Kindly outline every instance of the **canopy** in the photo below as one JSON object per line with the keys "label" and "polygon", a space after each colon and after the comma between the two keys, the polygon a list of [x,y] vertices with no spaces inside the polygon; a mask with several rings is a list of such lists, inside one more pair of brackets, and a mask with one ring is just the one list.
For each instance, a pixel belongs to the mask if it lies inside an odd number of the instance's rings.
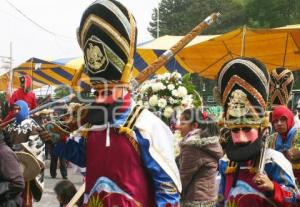
{"label": "canopy", "polygon": [[[72,88],[77,90],[77,76],[83,68],[82,60],[77,62],[68,61],[70,62],[63,62],[67,59],[62,59],[54,61],[46,61],[41,59],[35,58],[31,58],[14,69],[14,76],[26,75],[30,75],[33,80],[33,88],[37,88],[46,85],[54,86],[55,85],[65,85],[74,87]],[[79,80],[79,86],[82,88],[89,88],[89,81],[87,76],[84,73]],[[68,59],[73,60],[74,58]]]}
{"label": "canopy", "polygon": [[[182,36],[171,36],[167,35],[158,38],[152,41],[142,44],[138,45],[137,54],[136,52],[134,64],[135,69],[133,77],[135,77],[138,75],[138,71],[142,71],[144,69],[158,58],[164,52],[169,49],[174,45],[181,40]],[[167,72],[171,72],[176,71],[182,74],[189,72],[193,72],[192,68],[186,64],[184,60],[177,55],[171,59],[165,66],[160,68],[155,74],[161,74]],[[195,45],[213,38],[219,35],[201,35],[192,40],[186,47]]]}
{"label": "canopy", "polygon": [[[9,78],[10,76],[9,71],[11,70],[7,69],[1,69],[0,72],[0,91],[7,91],[9,87]],[[16,88],[19,86],[19,81],[18,77],[15,76],[13,81],[14,85],[13,87]]]}
{"label": "canopy", "polygon": [[[242,56],[249,57],[254,57],[265,63],[269,71],[279,66],[283,66],[292,70],[296,70],[300,69],[300,25],[287,25],[289,26],[273,29],[253,29],[245,27],[234,30],[223,35],[214,35],[198,36],[164,66],[157,71],[158,74],[176,71],[181,73],[190,72],[194,72],[205,78],[215,79],[222,65],[229,60],[233,58]],[[75,58],[69,58],[52,61],[47,61],[36,58],[32,58],[14,69],[17,75],[23,74],[27,74],[33,77],[34,88],[46,85],[66,85],[74,87],[89,88],[89,81],[87,75],[83,73],[83,57]],[[165,51],[170,48],[182,38],[182,36],[163,36],[147,43],[139,45],[135,56],[133,77],[136,77],[140,71],[141,71],[154,61]],[[79,83],[75,82],[79,79]]]}
{"label": "canopy", "polygon": [[300,70],[300,25],[290,25],[285,27],[273,29],[253,29],[245,27],[237,29],[204,42],[203,42],[184,48],[177,56],[181,58],[190,69],[204,77],[212,79],[215,79],[222,65],[230,59],[242,56],[249,57],[254,57],[262,61],[267,67],[269,71],[270,71],[277,67],[281,66],[286,67],[291,70]]}

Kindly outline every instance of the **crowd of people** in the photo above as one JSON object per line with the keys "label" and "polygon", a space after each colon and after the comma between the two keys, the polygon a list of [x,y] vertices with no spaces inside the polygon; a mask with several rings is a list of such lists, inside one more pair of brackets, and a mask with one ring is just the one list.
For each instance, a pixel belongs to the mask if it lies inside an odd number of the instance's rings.
{"label": "crowd of people", "polygon": [[[236,58],[227,62],[221,67],[216,80],[216,88],[224,114],[218,119],[207,114],[203,108],[189,108],[182,111],[179,124],[176,128],[181,132],[180,155],[175,158],[173,146],[174,136],[169,127],[155,115],[142,106],[136,104],[132,97],[131,76],[136,45],[137,28],[133,15],[120,3],[114,0],[95,1],[84,11],[78,30],[78,41],[84,55],[85,67],[92,87],[95,91],[95,99],[75,111],[80,120],[64,122],[64,127],[44,122],[37,122],[29,111],[37,107],[36,97],[30,89],[31,77],[23,75],[20,79],[21,87],[7,100],[10,109],[7,115],[1,119],[0,143],[0,207],[33,207],[33,200],[40,201],[43,194],[45,163],[45,143],[51,147],[51,157],[50,176],[56,177],[57,160],[60,159],[61,174],[64,180],[57,183],[54,190],[60,207],[67,206],[77,192],[75,187],[67,178],[65,159],[84,169],[85,191],[74,204],[79,206],[138,207],[147,206],[182,207],[242,207],[246,206],[265,207],[293,207],[300,206],[300,143],[299,112],[295,117],[291,110],[287,107],[291,90],[293,86],[293,75],[288,69],[278,68],[270,73],[262,62],[254,58]],[[300,111],[300,101],[296,108]]]}

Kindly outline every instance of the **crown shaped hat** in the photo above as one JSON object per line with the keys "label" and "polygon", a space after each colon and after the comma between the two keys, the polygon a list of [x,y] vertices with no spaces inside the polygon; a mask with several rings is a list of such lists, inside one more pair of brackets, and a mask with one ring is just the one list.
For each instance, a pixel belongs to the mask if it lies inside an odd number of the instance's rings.
{"label": "crown shaped hat", "polygon": [[77,36],[79,44],[84,54],[84,59],[87,73],[93,86],[97,88],[105,83],[113,85],[116,84],[127,84],[130,82],[136,43],[137,32],[135,19],[131,13],[120,3],[114,0],[98,0],[93,3],[84,11],[79,28],[77,32]]}
{"label": "crown shaped hat", "polygon": [[272,106],[281,105],[287,105],[290,97],[294,82],[294,78],[293,73],[289,70],[285,68],[280,67],[275,69],[271,71],[270,76],[270,98],[271,104]]}
{"label": "crown shaped hat", "polygon": [[221,101],[224,111],[223,115],[225,127],[232,128],[249,127],[253,128],[268,127],[268,117],[266,111],[266,107],[268,98],[269,86],[269,75],[265,66],[259,61],[253,58],[237,58],[225,63],[219,73],[217,78],[218,90],[220,94]]}

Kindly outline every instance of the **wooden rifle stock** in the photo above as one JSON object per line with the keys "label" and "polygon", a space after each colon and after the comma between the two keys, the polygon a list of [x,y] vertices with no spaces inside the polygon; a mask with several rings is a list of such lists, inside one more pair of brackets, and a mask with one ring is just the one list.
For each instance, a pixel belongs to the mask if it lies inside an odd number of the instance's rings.
{"label": "wooden rifle stock", "polygon": [[190,32],[185,36],[170,49],[164,52],[160,57],[147,67],[139,74],[137,78],[136,78],[139,84],[143,83],[148,77],[155,73],[158,69],[164,65],[174,56],[190,42],[211,24],[217,20],[217,19],[220,15],[220,13],[213,13],[198,25]]}
{"label": "wooden rifle stock", "polygon": [[269,141],[269,134],[265,134],[267,135],[263,135],[262,140],[262,149],[261,149],[259,161],[258,166],[258,172],[260,173],[264,173],[265,164],[265,160],[266,152],[268,147]]}

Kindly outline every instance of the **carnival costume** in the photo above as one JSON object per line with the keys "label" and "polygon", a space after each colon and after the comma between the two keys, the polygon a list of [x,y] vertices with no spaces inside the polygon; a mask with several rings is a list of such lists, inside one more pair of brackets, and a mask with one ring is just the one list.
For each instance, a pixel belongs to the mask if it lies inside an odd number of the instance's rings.
{"label": "carnival costume", "polygon": [[[26,192],[28,195],[23,195],[23,199],[31,199],[31,194],[35,201],[39,201],[42,197],[44,182],[44,170],[45,166],[44,161],[45,154],[44,156],[45,144],[41,139],[39,133],[40,127],[33,119],[29,118],[29,111],[27,103],[24,101],[20,100],[14,103],[19,107],[20,111],[16,115],[16,119],[13,123],[8,126],[7,131],[12,147],[15,152],[21,152],[20,156],[26,155],[32,160],[31,165],[29,170],[35,170],[35,176],[31,177],[26,180],[27,176],[24,176],[26,183],[24,184],[29,185],[30,192]],[[28,172],[22,172],[25,174]],[[29,201],[30,204],[33,201]]]}
{"label": "carnival costume", "polygon": [[[157,117],[147,110],[135,104],[129,92],[120,99],[110,104],[93,103],[88,112],[87,118],[89,127],[85,141],[77,142],[70,140],[64,144],[58,145],[55,149],[56,154],[65,158],[82,167],[86,167],[86,185],[84,202],[86,206],[120,206],[124,207],[149,206],[177,206],[179,202],[179,193],[181,186],[178,170],[175,163],[173,151],[173,136],[169,128]],[[122,5],[118,2],[113,0],[101,0],[93,3],[84,12],[78,31],[78,37],[79,43],[84,53],[84,57],[87,70],[93,88],[97,89],[105,87],[111,88],[118,87],[128,89],[133,65],[133,60],[136,47],[136,23],[131,13]],[[96,107],[103,107],[107,112],[106,120],[102,111]],[[115,111],[118,115],[114,116]]]}
{"label": "carnival costume", "polygon": [[[21,100],[25,101],[28,105],[30,111],[31,110],[37,107],[37,100],[35,94],[31,91],[30,91],[32,83],[32,79],[30,76],[26,75],[20,77],[20,83],[22,87],[16,90],[12,95],[9,100],[9,106],[12,107],[16,101]],[[8,121],[14,117],[13,113],[14,112],[10,111],[9,112],[5,118],[3,119],[3,123],[4,122]]]}
{"label": "carnival costume", "polygon": [[281,67],[275,69],[271,71],[270,76],[270,102],[272,107],[274,107],[278,105],[283,105],[287,106],[290,97],[294,82],[294,78],[293,73],[289,70]]}
{"label": "carnival costume", "polygon": [[[296,199],[297,193],[295,181],[291,165],[287,159],[281,153],[271,149],[262,150],[262,144],[265,137],[269,118],[265,110],[267,105],[269,82],[269,75],[264,65],[257,60],[252,58],[238,58],[230,61],[224,65],[218,75],[218,86],[224,111],[223,118],[223,123],[230,131],[226,134],[225,143],[223,143],[226,156],[221,159],[219,164],[221,177],[221,182],[219,190],[220,198],[219,206],[250,207],[263,207],[296,206]],[[253,179],[258,172],[262,171],[273,184],[273,192],[265,191],[261,191]],[[252,140],[244,143],[234,144],[234,140],[237,140],[236,134],[245,136],[237,138],[250,140],[250,134],[253,130],[259,133]],[[264,162],[259,162],[261,157]]]}

